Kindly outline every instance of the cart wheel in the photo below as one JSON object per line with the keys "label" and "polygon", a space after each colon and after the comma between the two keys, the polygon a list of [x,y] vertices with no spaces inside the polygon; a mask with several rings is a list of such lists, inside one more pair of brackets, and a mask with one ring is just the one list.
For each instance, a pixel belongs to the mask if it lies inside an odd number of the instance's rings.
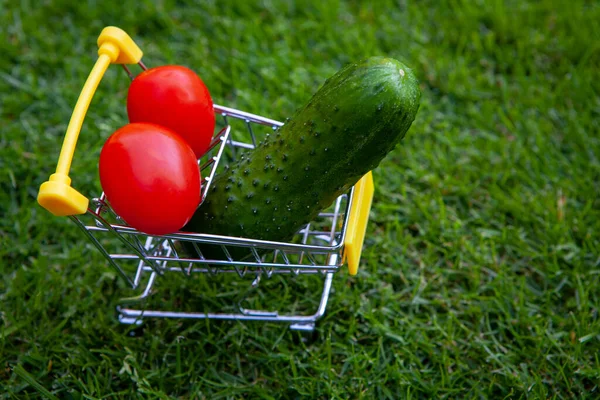
{"label": "cart wheel", "polygon": [[295,340],[304,343],[311,343],[315,342],[318,338],[318,332],[315,328],[315,323],[297,323],[290,325],[290,330],[297,332],[294,336]]}
{"label": "cart wheel", "polygon": [[120,307],[117,307],[118,317],[119,322],[122,324],[131,326],[131,330],[128,332],[128,336],[133,337],[138,337],[143,335],[144,331],[143,318],[141,317],[130,317],[126,316],[120,311]]}
{"label": "cart wheel", "polygon": [[145,331],[145,326],[140,319],[137,322],[130,324],[130,328],[127,332],[127,336],[132,337],[141,337],[144,335]]}

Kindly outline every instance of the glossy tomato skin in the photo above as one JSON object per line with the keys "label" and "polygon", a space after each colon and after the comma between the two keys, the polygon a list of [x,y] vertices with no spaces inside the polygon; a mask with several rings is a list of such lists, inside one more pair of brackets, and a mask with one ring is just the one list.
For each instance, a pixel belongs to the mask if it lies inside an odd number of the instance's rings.
{"label": "glossy tomato skin", "polygon": [[120,128],[107,139],[100,153],[99,166],[100,181],[108,201],[115,212],[133,227],[148,234],[161,235],[176,232],[188,222],[199,204],[201,197],[201,178],[195,154],[186,142],[174,132],[159,125],[144,123],[131,123]]}
{"label": "glossy tomato skin", "polygon": [[214,133],[215,123],[215,118],[212,99],[206,85],[196,73],[187,67],[174,65],[166,65],[146,70],[135,77],[128,90],[127,105],[127,110],[130,122],[147,122],[159,124],[173,130],[184,138],[195,152],[198,159],[206,152]]}

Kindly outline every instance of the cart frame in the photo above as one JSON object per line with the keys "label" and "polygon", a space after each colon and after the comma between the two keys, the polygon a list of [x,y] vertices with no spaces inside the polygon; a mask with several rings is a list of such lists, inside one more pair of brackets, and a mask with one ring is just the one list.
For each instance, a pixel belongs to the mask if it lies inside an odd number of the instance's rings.
{"label": "cart frame", "polygon": [[[88,107],[99,83],[110,64],[121,64],[132,78],[131,72],[125,64],[137,64],[143,69],[147,68],[141,60],[142,52],[125,32],[115,27],[106,27],[98,37],[99,57],[86,82],[73,112],[62,147],[56,171],[39,189],[38,203],[57,216],[68,216],[106,259],[110,267],[139,294],[122,300],[117,308],[120,322],[127,324],[139,324],[146,318],[172,318],[283,322],[295,330],[312,331],[317,320],[324,315],[330,294],[333,276],[347,262],[351,276],[357,273],[374,188],[371,171],[347,192],[338,197],[330,207],[319,214],[318,218],[300,229],[293,241],[283,242],[186,232],[182,231],[160,236],[148,235],[129,226],[113,211],[104,194],[90,200],[71,186],[71,179],[68,175],[76,143]],[[235,273],[241,278],[252,278],[250,289],[258,288],[261,279],[283,274],[294,276],[317,274],[322,277],[322,289],[316,311],[308,314],[282,314],[276,310],[255,310],[244,308],[242,304],[245,298],[242,293],[237,304],[237,312],[196,312],[148,309],[142,306],[154,291],[156,281],[172,274],[182,274],[189,277],[199,273],[214,275],[224,273]],[[202,175],[202,202],[207,198],[212,181],[225,162],[234,160],[240,152],[251,151],[258,142],[260,131],[274,131],[283,126],[282,122],[247,112],[215,104],[214,109],[222,127],[214,137],[208,151],[198,162]],[[207,245],[220,247],[223,257],[207,259],[199,248]],[[244,249],[249,256],[241,259],[234,258],[232,249]],[[181,252],[181,244],[187,244],[195,250],[195,254]],[[105,239],[108,235],[112,240],[109,244]],[[135,268],[123,266],[135,264]]]}

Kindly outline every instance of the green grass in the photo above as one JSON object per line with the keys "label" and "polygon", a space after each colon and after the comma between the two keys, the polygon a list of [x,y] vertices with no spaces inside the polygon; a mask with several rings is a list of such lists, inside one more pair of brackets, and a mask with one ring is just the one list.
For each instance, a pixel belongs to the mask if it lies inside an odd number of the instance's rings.
{"label": "green grass", "polygon": [[[266,1],[139,2],[137,6],[90,1],[0,2],[0,399],[183,398],[554,398],[598,398],[600,394],[600,70],[600,3],[593,1],[376,1]],[[375,171],[376,190],[359,276],[337,273],[327,314],[317,325],[317,335],[307,339],[283,325],[228,322],[149,320],[134,335],[116,320],[114,301],[128,290],[68,219],[53,217],[34,201],[40,184],[52,173],[73,105],[95,59],[96,37],[105,25],[117,25],[130,33],[143,49],[148,66],[177,62],[194,68],[205,80],[216,102],[279,119],[287,117],[345,62],[370,55],[391,55],[413,67],[422,83],[422,106],[408,136]],[[97,158],[104,139],[125,121],[126,75],[111,67],[92,102],[78,146],[73,167],[73,184],[84,193],[98,193]],[[276,283],[301,306],[314,307],[318,282]],[[164,308],[193,299],[194,285],[164,282]],[[225,289],[209,281],[201,289],[209,300]]]}

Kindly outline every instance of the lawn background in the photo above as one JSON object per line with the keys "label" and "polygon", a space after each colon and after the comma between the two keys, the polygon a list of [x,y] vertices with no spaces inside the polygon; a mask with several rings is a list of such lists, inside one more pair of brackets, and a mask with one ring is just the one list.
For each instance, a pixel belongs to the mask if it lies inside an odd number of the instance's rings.
{"label": "lawn background", "polygon": [[[600,238],[600,139],[600,3],[593,1],[468,1],[264,1],[184,2],[0,1],[0,398],[279,398],[598,398],[600,394]],[[280,325],[230,322],[147,321],[135,334],[115,320],[114,300],[126,290],[69,219],[53,217],[34,201],[40,184],[52,173],[73,105],[96,57],[96,37],[106,25],[121,26],[139,43],[149,67],[174,62],[194,68],[207,83],[215,102],[283,120],[310,97],[320,84],[346,62],[372,55],[393,56],[413,67],[422,84],[422,107],[407,137],[375,171],[376,190],[359,276],[337,273],[327,314],[318,324],[316,336],[307,338]],[[72,178],[82,193],[98,193],[97,158],[106,136],[126,122],[125,103],[128,78],[119,69],[111,67],[92,102],[76,152]],[[315,294],[319,283],[297,283],[298,288]],[[300,306],[315,306],[315,299],[308,295],[297,300]],[[204,296],[220,293],[219,284],[208,285]],[[177,296],[179,283],[164,289]],[[296,286],[281,286],[288,297]],[[166,308],[177,300],[159,299]]]}

